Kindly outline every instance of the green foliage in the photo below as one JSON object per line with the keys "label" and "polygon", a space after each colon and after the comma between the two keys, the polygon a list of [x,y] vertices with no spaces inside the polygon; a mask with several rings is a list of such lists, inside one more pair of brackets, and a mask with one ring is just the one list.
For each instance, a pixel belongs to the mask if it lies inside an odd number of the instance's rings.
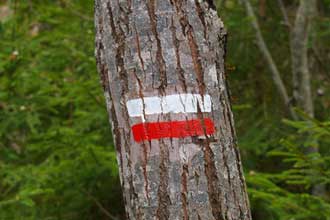
{"label": "green foliage", "polygon": [[0,141],[0,219],[97,219],[104,216],[95,201],[105,206],[115,215],[121,214],[123,210],[121,203],[115,202],[121,200],[115,154],[111,145],[112,141],[105,104],[94,59],[94,27],[91,17],[83,17],[84,14],[93,15],[93,1],[32,1],[17,1],[10,5],[13,11],[11,18],[1,23],[0,42],[1,53],[0,64]]}
{"label": "green foliage", "polygon": [[[247,175],[247,180],[249,187],[250,198],[254,208],[260,210],[264,210],[261,214],[268,216],[267,219],[297,219],[305,220],[309,219],[322,220],[326,220],[330,219],[330,206],[329,195],[323,195],[323,197],[311,196],[312,186],[325,187],[329,185],[330,181],[330,156],[327,148],[330,142],[330,122],[321,122],[305,118],[305,121],[294,121],[284,120],[285,124],[298,130],[297,132],[286,137],[281,140],[281,145],[268,153],[269,159],[280,158],[278,162],[286,167],[279,172],[269,173],[256,173],[252,171]],[[313,148],[319,148],[321,153],[317,152],[313,153]]]}

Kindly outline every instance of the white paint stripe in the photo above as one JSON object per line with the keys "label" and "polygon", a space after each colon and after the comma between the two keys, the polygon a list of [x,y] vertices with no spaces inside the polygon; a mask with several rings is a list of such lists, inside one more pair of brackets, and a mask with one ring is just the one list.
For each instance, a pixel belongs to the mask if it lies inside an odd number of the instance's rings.
{"label": "white paint stripe", "polygon": [[199,106],[202,112],[211,112],[212,108],[212,103],[210,95],[204,95],[202,100],[202,96],[198,94],[174,94],[176,95],[171,95],[160,97],[146,97],[142,100],[143,99],[134,99],[127,101],[126,105],[129,113],[130,117],[144,117],[144,115],[160,114],[173,113],[197,113],[198,107]]}

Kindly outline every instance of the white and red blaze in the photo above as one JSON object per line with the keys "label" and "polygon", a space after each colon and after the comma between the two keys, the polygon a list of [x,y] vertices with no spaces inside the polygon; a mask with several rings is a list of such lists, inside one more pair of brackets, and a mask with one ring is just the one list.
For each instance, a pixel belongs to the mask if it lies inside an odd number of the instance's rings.
{"label": "white and red blaze", "polygon": [[205,113],[210,113],[212,110],[212,103],[210,95],[188,94],[176,94],[160,97],[155,96],[151,97],[146,97],[143,99],[134,99],[130,100],[126,103],[128,111],[130,117],[140,117],[144,120],[145,115],[152,115],[172,113],[177,114],[182,114],[182,120],[172,121],[161,121],[135,124],[132,128],[133,135],[136,142],[140,142],[145,140],[149,140],[167,138],[182,138],[192,136],[212,135],[215,131],[214,122],[209,118],[204,118],[201,120],[196,117],[196,119],[188,120],[184,119],[186,114],[195,114],[199,111]]}

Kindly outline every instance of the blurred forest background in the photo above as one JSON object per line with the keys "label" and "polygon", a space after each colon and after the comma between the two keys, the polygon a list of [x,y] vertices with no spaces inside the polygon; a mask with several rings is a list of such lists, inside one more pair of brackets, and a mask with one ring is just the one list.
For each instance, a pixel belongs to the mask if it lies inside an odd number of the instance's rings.
{"label": "blurred forest background", "polygon": [[[104,100],[94,56],[93,0],[0,0],[0,220],[87,220],[104,219],[121,220],[125,219],[114,149]],[[228,30],[227,67],[240,149],[245,171],[254,220],[330,220],[330,214],[330,59],[330,0],[318,0],[307,43],[308,55],[308,66],[311,76],[312,95],[314,107],[312,115],[299,108],[291,109],[296,117],[292,117],[273,80],[273,73],[260,46],[263,39],[290,98],[293,93],[292,57],[290,47],[290,36],[300,2],[297,0],[217,0],[218,11]],[[254,14],[247,14],[248,2],[252,4]],[[256,31],[256,20],[259,25],[261,36]]]}

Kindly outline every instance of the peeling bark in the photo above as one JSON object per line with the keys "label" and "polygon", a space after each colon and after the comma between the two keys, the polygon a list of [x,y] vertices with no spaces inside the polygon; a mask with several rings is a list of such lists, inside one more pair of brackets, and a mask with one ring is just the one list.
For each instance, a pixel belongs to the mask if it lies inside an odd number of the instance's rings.
{"label": "peeling bark", "polygon": [[[225,43],[225,29],[214,8],[213,1],[183,0],[95,0],[96,47],[96,58],[106,99],[115,142],[126,209],[128,219],[148,220],[152,219],[215,220],[250,220],[251,216],[244,178],[238,149],[236,143],[236,137],[224,69]],[[149,132],[147,124],[158,123],[159,132],[164,132],[172,122],[184,123],[195,128],[186,127],[184,132],[170,130],[169,137],[153,138],[144,134]],[[185,97],[195,101],[180,100],[179,103],[164,103],[165,100],[176,102],[179,97]],[[137,137],[133,129],[134,125],[139,125],[141,136]],[[132,116],[134,110],[141,112]],[[127,103],[133,99],[132,106]],[[155,105],[154,109],[147,105]],[[167,126],[159,124],[163,121]],[[206,107],[207,102],[212,106]],[[184,106],[183,111],[180,105]]]}

